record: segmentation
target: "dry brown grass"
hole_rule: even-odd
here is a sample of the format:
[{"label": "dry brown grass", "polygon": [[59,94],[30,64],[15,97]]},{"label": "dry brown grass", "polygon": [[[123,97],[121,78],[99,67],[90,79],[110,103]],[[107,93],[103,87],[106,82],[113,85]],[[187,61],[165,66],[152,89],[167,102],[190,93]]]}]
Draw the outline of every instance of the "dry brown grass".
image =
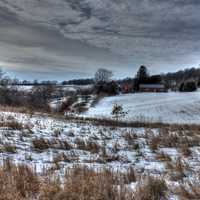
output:
[{"label": "dry brown grass", "polygon": [[54,139],[50,140],[42,138],[36,138],[32,140],[32,146],[33,150],[40,152],[44,151],[50,148],[55,149],[69,150],[73,148],[69,143],[65,140],[62,141],[58,139]]},{"label": "dry brown grass", "polygon": [[83,150],[84,151],[88,151],[94,154],[95,153],[99,153],[101,148],[101,146],[96,142],[90,139],[91,140],[84,141],[83,139],[77,138],[75,141],[76,146],[77,144],[77,149]]},{"label": "dry brown grass", "polygon": [[158,136],[151,136],[149,141],[148,144],[150,148],[153,152],[156,152],[158,150],[161,140],[162,139]]},{"label": "dry brown grass", "polygon": [[108,153],[108,152],[105,147],[106,146],[102,146],[101,149],[100,156],[97,160],[97,162],[106,164],[107,163],[116,161],[120,161],[121,159],[121,157],[117,154],[112,153]]},{"label": "dry brown grass", "polygon": [[73,162],[74,162],[80,159],[75,155],[69,154],[70,155],[63,153],[58,153],[53,159],[53,163],[57,164],[56,165],[60,162],[70,162],[68,163]]},{"label": "dry brown grass", "polygon": [[192,151],[190,149],[187,144],[184,144],[180,146],[180,150],[183,155],[183,156],[188,157],[192,155]]},{"label": "dry brown grass", "polygon": [[158,152],[155,157],[156,159],[162,162],[170,162],[171,161],[171,157],[165,153],[163,152]]},{"label": "dry brown grass", "polygon": [[40,152],[48,149],[49,148],[49,144],[48,141],[43,138],[35,138],[37,139],[33,139],[32,142],[32,147],[35,151],[39,151]]},{"label": "dry brown grass", "polygon": [[124,181],[125,184],[129,184],[133,182],[136,182],[137,180],[137,175],[134,168],[132,167],[130,167],[128,168],[126,173],[123,173]]},{"label": "dry brown grass", "polygon": [[109,171],[105,170],[97,172],[95,172],[85,167],[74,167],[73,169],[66,171],[66,174],[64,187],[63,191],[58,194],[56,198],[60,200],[60,199],[85,200],[94,200],[92,199],[99,200],[127,200],[131,199],[131,193],[123,184],[116,187],[116,179],[114,175]]},{"label": "dry brown grass", "polygon": [[199,180],[200,180],[198,176],[197,180],[189,181],[188,181],[185,183],[180,185],[178,189],[178,192],[177,192],[181,200],[185,200],[192,199],[196,200],[200,199],[200,184]]},{"label": "dry brown grass", "polygon": [[134,200],[167,200],[168,187],[167,186],[164,180],[162,180],[157,178],[149,177],[148,177],[143,180],[141,180],[136,189],[136,191],[134,194]]},{"label": "dry brown grass", "polygon": [[22,130],[23,128],[23,124],[18,122],[15,120],[11,120],[9,121],[1,121],[0,123],[0,127],[6,127],[13,130]]},{"label": "dry brown grass", "polygon": [[44,200],[132,200],[132,195],[133,191],[129,190],[124,184],[120,184],[120,176],[111,172],[107,170],[101,170],[96,172],[86,167],[75,166],[70,169],[67,169],[65,175],[63,185],[59,180],[58,176],[46,176],[40,177],[30,168],[24,165],[19,165],[17,166],[9,161],[5,161],[3,166],[0,169],[0,200],[31,200],[35,199]]},{"label": "dry brown grass", "polygon": [[15,145],[9,143],[5,143],[1,149],[1,152],[5,152],[14,154],[15,153],[17,152],[17,149]]},{"label": "dry brown grass", "polygon": [[174,162],[167,162],[167,166],[166,167],[169,171],[170,176],[172,181],[176,181],[181,180],[185,177],[186,177],[186,173],[191,170],[190,169],[190,168],[188,164],[180,158],[179,158]]},{"label": "dry brown grass", "polygon": [[33,171],[32,169],[24,165],[19,165],[17,166],[13,164],[9,161],[5,161],[3,166],[0,169],[0,200],[20,200],[31,199],[35,198],[39,190],[39,180],[37,176]]},{"label": "dry brown grass", "polygon": [[31,112],[28,108],[24,107],[18,107],[8,106],[4,106],[0,105],[0,111],[8,112],[12,112],[25,113],[31,113]]},{"label": "dry brown grass", "polygon": [[126,141],[127,141],[128,145],[132,145],[138,137],[136,133],[132,132],[128,132],[123,135],[123,136]]},{"label": "dry brown grass", "polygon": [[[66,170],[63,182],[55,175],[45,173],[40,176],[35,173],[33,169],[25,165],[16,165],[8,160],[0,167],[0,200],[31,200],[35,199],[40,200],[162,200],[166,200],[168,196],[168,188],[164,180],[159,179],[161,178],[147,177],[140,180],[136,187],[136,190],[131,189],[125,185],[137,181],[135,170],[131,167],[124,173],[113,172],[106,169],[100,169],[96,171],[84,166],[74,166]],[[189,190],[182,186],[178,194],[186,199],[199,199],[199,185],[191,184]]]},{"label": "dry brown grass", "polygon": [[152,134],[146,134],[146,136],[148,143],[149,146],[152,151],[155,152],[161,147],[174,148],[180,149],[184,156],[189,156],[191,155],[191,152],[189,148],[192,147],[199,146],[200,144],[200,137],[193,132],[192,130],[188,132],[189,131],[181,130],[177,130],[169,128],[160,128],[160,130],[159,134],[156,135]]}]

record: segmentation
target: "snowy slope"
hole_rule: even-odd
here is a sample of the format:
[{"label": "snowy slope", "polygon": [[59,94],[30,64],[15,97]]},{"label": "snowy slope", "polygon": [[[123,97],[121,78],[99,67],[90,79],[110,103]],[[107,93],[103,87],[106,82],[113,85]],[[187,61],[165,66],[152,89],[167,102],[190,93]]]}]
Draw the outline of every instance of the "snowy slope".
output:
[{"label": "snowy slope", "polygon": [[131,94],[123,95],[112,97],[107,97],[103,99],[94,107],[89,109],[84,115],[88,117],[111,117],[112,106],[116,103],[122,105],[125,111],[129,111],[128,112],[127,116],[122,119],[132,121],[136,120],[145,121],[153,121],[158,122],[156,121],[167,123],[200,123],[200,92],[194,92],[192,93],[147,93]]}]

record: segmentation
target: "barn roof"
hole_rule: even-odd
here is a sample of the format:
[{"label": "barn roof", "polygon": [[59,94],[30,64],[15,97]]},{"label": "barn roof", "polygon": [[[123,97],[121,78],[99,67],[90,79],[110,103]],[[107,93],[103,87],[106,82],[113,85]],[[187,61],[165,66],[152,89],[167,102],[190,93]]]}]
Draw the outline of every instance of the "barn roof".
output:
[{"label": "barn roof", "polygon": [[140,84],[139,87],[142,88],[156,89],[163,89],[166,87],[162,84]]}]

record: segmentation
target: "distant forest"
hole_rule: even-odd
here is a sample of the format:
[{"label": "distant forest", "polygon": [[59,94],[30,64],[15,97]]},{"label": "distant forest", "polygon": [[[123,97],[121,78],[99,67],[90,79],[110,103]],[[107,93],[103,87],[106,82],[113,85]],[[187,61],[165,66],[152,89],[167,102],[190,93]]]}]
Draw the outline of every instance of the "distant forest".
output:
[{"label": "distant forest", "polygon": [[[156,77],[160,76],[161,79],[165,85],[169,88],[173,87],[171,86],[179,85],[183,82],[188,81],[196,81],[200,86],[200,68],[187,68],[189,69],[180,70],[180,71],[163,74],[158,75],[154,75],[151,77]],[[63,81],[63,85],[86,85],[95,83],[93,78],[90,79],[79,79],[67,81]],[[119,84],[128,83],[128,84],[134,81],[135,79],[135,77],[131,78],[124,78],[126,79],[117,80],[117,81]]]},{"label": "distant forest", "polygon": [[169,87],[169,88],[173,86],[174,85],[179,85],[184,82],[187,81],[194,81],[198,84],[196,85],[200,85],[200,68],[190,68],[188,69],[182,70],[172,73],[163,74],[161,75],[163,80],[167,87]]},{"label": "distant forest", "polygon": [[[150,76],[150,80],[154,81],[153,82],[153,83],[160,82],[160,80],[168,88],[178,87],[184,82],[191,81],[195,81],[198,86],[200,86],[200,68],[189,68],[187,69],[182,70],[175,72],[170,72],[170,73],[154,75]],[[2,77],[2,72],[0,69],[0,85],[54,85],[58,84],[65,85],[87,85],[94,84],[95,82],[94,78],[81,79],[77,79],[66,81],[59,82],[55,81],[37,81],[39,80],[29,81],[25,80],[21,81],[17,79],[11,79],[10,77],[6,76]],[[122,79],[118,80],[114,80],[119,84],[129,84],[133,83],[136,79],[136,75],[133,74],[133,77],[129,77]]]}]

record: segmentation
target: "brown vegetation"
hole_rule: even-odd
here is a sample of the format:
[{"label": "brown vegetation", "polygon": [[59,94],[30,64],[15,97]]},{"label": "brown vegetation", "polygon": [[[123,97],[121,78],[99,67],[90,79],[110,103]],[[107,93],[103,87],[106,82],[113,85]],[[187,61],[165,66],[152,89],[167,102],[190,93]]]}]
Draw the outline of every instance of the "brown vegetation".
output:
[{"label": "brown vegetation", "polygon": [[134,199],[139,200],[167,200],[167,196],[168,188],[164,180],[162,180],[157,178],[149,177],[145,178],[147,179],[141,180],[141,181],[137,187],[136,191],[134,194]]}]

